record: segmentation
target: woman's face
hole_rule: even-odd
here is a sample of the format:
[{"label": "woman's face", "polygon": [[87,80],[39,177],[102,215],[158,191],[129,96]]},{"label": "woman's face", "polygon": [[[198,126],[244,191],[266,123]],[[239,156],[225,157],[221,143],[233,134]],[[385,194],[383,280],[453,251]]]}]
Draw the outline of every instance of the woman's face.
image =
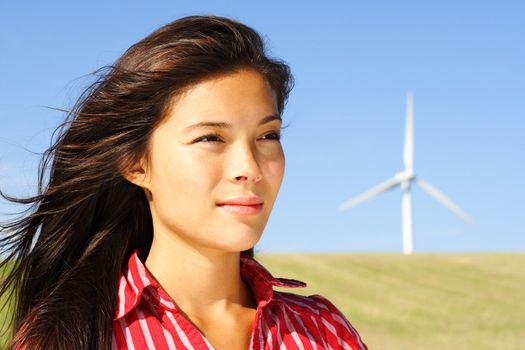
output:
[{"label": "woman's face", "polygon": [[[166,120],[153,132],[150,141],[150,161],[146,168],[144,181],[136,184],[148,189],[151,194],[149,199],[156,239],[170,240],[199,249],[208,248],[229,252],[246,250],[254,246],[259,239],[266,224],[275,201],[284,174],[285,160],[279,137],[281,124],[274,92],[262,75],[251,69],[242,69],[235,73],[209,79],[196,85],[174,102]],[[238,205],[219,205],[231,199]],[[241,203],[243,198],[249,203]],[[259,201],[263,205],[253,205]]]}]

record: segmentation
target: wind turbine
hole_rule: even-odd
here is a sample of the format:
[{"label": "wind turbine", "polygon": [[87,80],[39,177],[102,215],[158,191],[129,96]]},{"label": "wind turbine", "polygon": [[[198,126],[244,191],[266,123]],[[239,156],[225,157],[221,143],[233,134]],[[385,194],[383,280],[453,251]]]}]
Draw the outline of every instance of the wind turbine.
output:
[{"label": "wind turbine", "polygon": [[413,166],[414,160],[414,132],[413,128],[414,122],[413,95],[407,92],[406,105],[406,122],[405,137],[403,159],[405,168],[404,171],[398,172],[390,179],[351,199],[340,204],[339,209],[341,211],[348,209],[360,203],[368,200],[399,185],[401,186],[402,192],[402,218],[403,240],[403,251],[406,255],[414,252],[413,237],[412,202],[411,185],[415,183],[427,193],[468,223],[474,222],[464,211],[441,192],[434,186],[415,175]]}]

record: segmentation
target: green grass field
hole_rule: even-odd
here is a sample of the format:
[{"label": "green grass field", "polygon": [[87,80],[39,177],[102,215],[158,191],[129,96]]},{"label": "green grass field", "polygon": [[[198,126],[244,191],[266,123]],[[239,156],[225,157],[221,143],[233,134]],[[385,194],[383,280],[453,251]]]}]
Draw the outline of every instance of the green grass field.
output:
[{"label": "green grass field", "polygon": [[300,279],[308,283],[308,288],[293,290],[301,294],[320,294],[329,298],[344,312],[370,348],[390,350],[437,349],[470,350],[497,349],[502,350],[525,349],[525,254],[418,254],[411,256],[392,254],[267,254],[259,253],[258,258],[275,276]]},{"label": "green grass field", "polygon": [[[10,312],[9,308],[10,304],[6,304],[6,300],[5,296],[0,298],[0,349],[3,349],[7,339],[8,339],[12,336],[10,331],[7,327],[7,323],[10,319]],[[0,271],[0,283],[2,282],[6,271]]]},{"label": "green grass field", "polygon": [[452,349],[456,350],[509,349],[525,349],[525,254],[418,254],[411,256],[391,254],[342,254],[338,255],[288,254],[260,254],[259,260],[276,276],[297,278],[306,281],[310,286],[300,294],[321,294],[330,298],[347,316],[350,321],[359,332],[370,349]]}]

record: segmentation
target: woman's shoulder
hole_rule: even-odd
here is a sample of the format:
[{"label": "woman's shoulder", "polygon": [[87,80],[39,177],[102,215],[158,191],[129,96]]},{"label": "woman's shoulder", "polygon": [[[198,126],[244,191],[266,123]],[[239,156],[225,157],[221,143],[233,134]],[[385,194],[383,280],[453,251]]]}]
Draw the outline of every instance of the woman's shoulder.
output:
[{"label": "woman's shoulder", "polygon": [[285,304],[295,311],[306,313],[310,313],[314,315],[319,315],[322,310],[330,309],[329,305],[334,306],[326,297],[316,294],[312,295],[303,295],[290,292],[278,291],[274,291],[273,299],[277,301]]},{"label": "woman's shoulder", "polygon": [[274,291],[273,299],[277,302],[287,305],[287,309],[299,316],[302,319],[312,320],[315,328],[325,334],[325,336],[333,341],[337,344],[348,344],[349,346],[343,346],[343,348],[356,349],[367,349],[359,334],[341,310],[337,307],[327,298],[321,295],[317,294],[307,296],[283,291]]},{"label": "woman's shoulder", "polygon": [[342,315],[342,312],[327,298],[319,294],[309,295],[302,295],[294,293],[281,291],[274,291],[274,300],[287,304],[292,309],[299,312],[312,314],[313,315],[322,316],[328,312],[337,315]]}]

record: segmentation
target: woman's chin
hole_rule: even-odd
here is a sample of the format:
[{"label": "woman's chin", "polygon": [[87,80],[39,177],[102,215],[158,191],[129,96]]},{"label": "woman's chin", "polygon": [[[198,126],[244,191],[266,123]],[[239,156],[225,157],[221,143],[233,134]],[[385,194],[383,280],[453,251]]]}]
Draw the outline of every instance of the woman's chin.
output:
[{"label": "woman's chin", "polygon": [[261,238],[261,234],[252,232],[248,232],[244,233],[235,234],[236,238],[231,236],[221,242],[221,248],[226,251],[231,252],[241,252],[253,248]]}]

